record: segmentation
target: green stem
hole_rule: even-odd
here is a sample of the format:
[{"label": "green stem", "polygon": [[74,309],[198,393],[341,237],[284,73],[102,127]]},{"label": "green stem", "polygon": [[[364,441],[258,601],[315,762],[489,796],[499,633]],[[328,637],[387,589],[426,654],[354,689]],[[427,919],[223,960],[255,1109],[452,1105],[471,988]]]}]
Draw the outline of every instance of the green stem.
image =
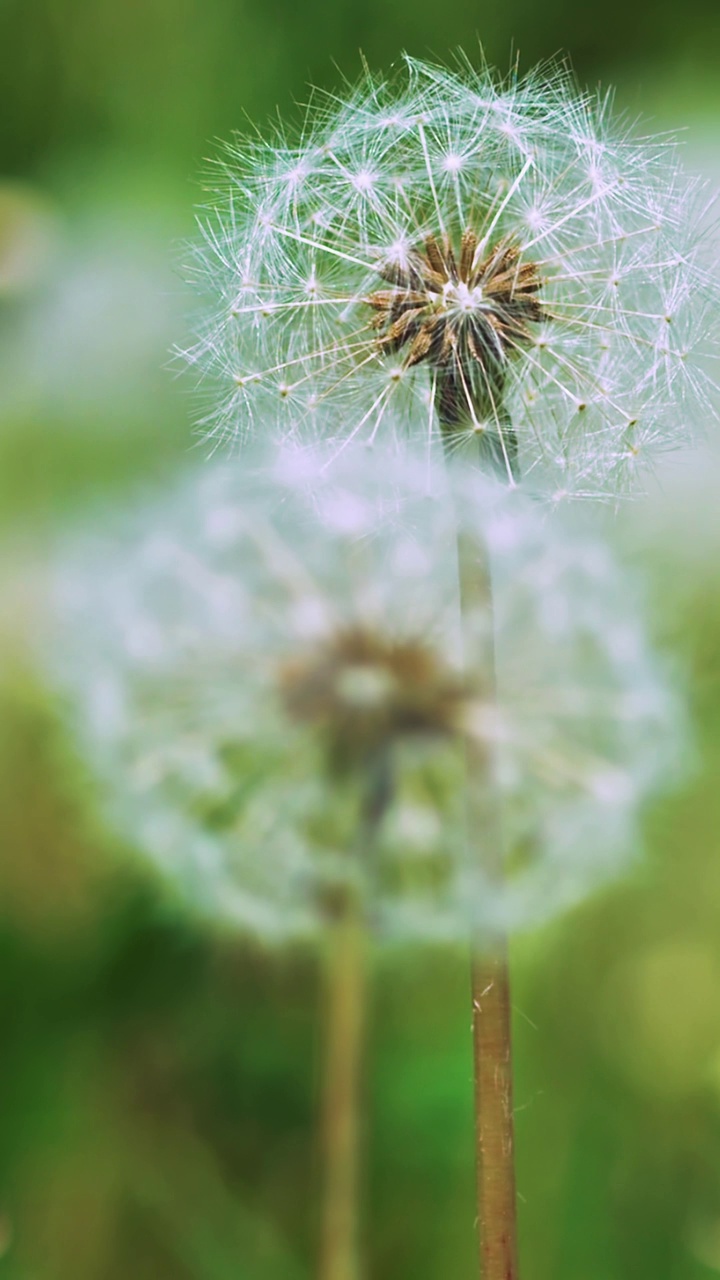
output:
[{"label": "green stem", "polygon": [[[363,1050],[366,1019],[368,938],[362,893],[350,886],[343,894],[332,923],[326,974],[325,1052],[322,1109],[322,1127],[324,1170],[324,1194],[321,1230],[319,1280],[360,1280],[360,1221]],[[355,857],[366,861],[370,858],[391,793],[391,776],[388,759],[381,752],[381,757],[367,762]]]},{"label": "green stem", "polygon": [[319,1274],[321,1280],[359,1280],[359,1171],[361,1078],[366,996],[365,933],[357,894],[348,894],[339,917],[333,925],[327,972],[325,1074],[322,1117],[325,1185]]},{"label": "green stem", "polygon": [[[480,1264],[482,1280],[518,1280],[512,1065],[510,981],[507,937],[497,928],[490,937],[474,938],[471,976],[477,1183],[477,1216],[480,1239]],[[483,644],[466,628],[466,658],[483,680],[486,699],[496,700],[492,582],[487,548],[458,531],[458,561],[462,613],[466,620],[479,611],[488,620]],[[503,844],[491,746],[472,738],[466,742],[468,829],[479,842],[478,852],[487,878],[500,888],[504,878]]]}]

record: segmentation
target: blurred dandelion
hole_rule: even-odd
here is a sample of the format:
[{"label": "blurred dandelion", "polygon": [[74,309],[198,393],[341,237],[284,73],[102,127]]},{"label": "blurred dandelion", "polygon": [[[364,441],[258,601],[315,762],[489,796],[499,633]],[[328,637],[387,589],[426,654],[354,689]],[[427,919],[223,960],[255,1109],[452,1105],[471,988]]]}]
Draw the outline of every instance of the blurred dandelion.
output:
[{"label": "blurred dandelion", "polygon": [[[515,1265],[509,1017],[505,930],[545,918],[613,872],[634,849],[638,807],[677,757],[677,708],[629,607],[632,594],[605,551],[478,470],[439,465],[397,447],[378,461],[360,445],[344,449],[280,450],[257,467],[215,466],[147,515],[131,538],[95,547],[64,567],[58,589],[71,663],[64,673],[88,756],[101,771],[115,814],[133,841],[182,884],[194,902],[272,942],[315,934],[330,940],[323,1123],[327,1178],[319,1272],[321,1280],[347,1280],[358,1275],[358,1156],[366,942],[369,928],[377,938],[474,941],[474,1027],[484,1183],[480,1195],[486,1280]],[[490,552],[495,591],[467,592],[465,582],[482,582]]]},{"label": "blurred dandelion", "polygon": [[[453,477],[400,448],[386,456],[382,470],[364,449],[348,448],[329,469],[327,448],[275,452],[260,465],[214,464],[132,522],[127,534],[83,543],[63,564],[58,580],[64,682],[88,757],[100,773],[115,822],[204,908],[272,941],[312,934],[328,920],[337,891],[359,892],[378,938],[466,938],[469,931],[531,925],[579,897],[622,865],[637,843],[637,810],[679,756],[676,700],[647,644],[630,585],[600,543],[474,470]],[[466,849],[463,797],[467,741],[487,747],[510,857],[502,884]],[[494,622],[482,600],[459,617],[456,542],[457,527],[469,549],[489,547],[493,564],[497,690],[472,659]],[[353,856],[361,815],[376,827],[373,858]]]},{"label": "blurred dandelion", "polygon": [[521,472],[551,492],[612,497],[633,483],[639,468],[659,450],[679,444],[710,411],[713,389],[705,358],[715,348],[718,292],[704,266],[705,189],[678,167],[676,146],[666,137],[635,140],[625,122],[612,116],[610,98],[578,93],[566,69],[555,67],[499,83],[489,70],[462,65],[457,75],[407,58],[403,72],[389,83],[367,74],[343,100],[315,95],[297,145],[278,128],[269,141],[237,141],[220,167],[222,186],[203,223],[204,244],[193,267],[213,303],[195,348],[185,354],[210,384],[203,428],[214,441],[270,432],[284,439],[329,434],[339,452],[351,439],[374,443],[382,435],[441,436],[451,450],[472,439],[485,464],[513,482]]}]

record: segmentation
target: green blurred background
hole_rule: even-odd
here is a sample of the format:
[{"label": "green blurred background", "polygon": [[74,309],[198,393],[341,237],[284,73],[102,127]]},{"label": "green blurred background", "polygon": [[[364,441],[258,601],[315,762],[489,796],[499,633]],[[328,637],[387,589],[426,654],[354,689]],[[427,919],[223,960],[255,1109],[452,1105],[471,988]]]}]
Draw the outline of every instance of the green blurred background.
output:
[{"label": "green blurred background", "polygon": [[[190,302],[175,267],[202,193],[198,176],[217,139],[305,99],[309,82],[331,87],[359,74],[361,49],[372,67],[387,68],[403,50],[440,59],[479,47],[504,70],[518,51],[522,67],[567,50],[583,83],[618,84],[618,103],[662,128],[685,129],[688,168],[720,178],[720,11],[716,0],[607,0],[601,8],[568,1],[367,0],[362,6],[319,0],[173,0],[0,0],[0,531],[0,842],[0,1275],[10,1280],[298,1280],[313,1275],[319,1173],[315,1122],[320,1030],[318,969],[310,956],[263,953],[202,923],[102,826],[89,784],[27,654],[42,612],[44,560],[68,522],[97,519],[108,503],[145,492],[203,456],[192,439],[189,386],[166,370],[168,347],[183,339]],[[514,947],[519,1175],[523,1280],[700,1280],[720,1273],[720,682],[720,530],[715,463],[698,497],[691,471],[667,518],[625,517],[623,548],[648,570],[657,643],[688,673],[698,741],[697,772],[646,815],[648,857],[629,881]],[[367,1093],[365,1229],[369,1280],[474,1276],[471,1096],[467,957],[429,952],[376,958]]]}]

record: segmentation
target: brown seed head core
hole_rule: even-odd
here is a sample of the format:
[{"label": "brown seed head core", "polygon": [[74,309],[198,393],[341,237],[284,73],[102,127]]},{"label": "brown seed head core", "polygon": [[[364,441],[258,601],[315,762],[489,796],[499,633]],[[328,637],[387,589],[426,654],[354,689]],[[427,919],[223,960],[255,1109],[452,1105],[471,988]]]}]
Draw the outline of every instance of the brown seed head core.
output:
[{"label": "brown seed head core", "polygon": [[533,261],[521,262],[519,247],[510,239],[501,240],[485,255],[482,251],[482,242],[472,229],[464,230],[457,255],[448,236],[428,236],[421,248],[411,250],[403,263],[389,262],[380,269],[381,278],[393,287],[372,292],[366,300],[375,313],[371,323],[378,332],[377,343],[382,353],[402,353],[404,368],[426,363],[435,370],[439,419],[444,432],[470,426],[481,432],[487,429],[500,435],[506,462],[512,468],[517,449],[502,402],[510,360],[532,341],[532,325],[547,318],[537,295],[543,284],[538,267]]},{"label": "brown seed head core", "polygon": [[463,705],[472,694],[462,677],[444,667],[430,650],[417,641],[390,638],[359,625],[343,628],[308,655],[287,661],[279,672],[280,691],[287,712],[295,720],[312,726],[326,734],[332,761],[339,768],[365,762],[371,755],[390,749],[399,738],[453,734],[459,726]]}]

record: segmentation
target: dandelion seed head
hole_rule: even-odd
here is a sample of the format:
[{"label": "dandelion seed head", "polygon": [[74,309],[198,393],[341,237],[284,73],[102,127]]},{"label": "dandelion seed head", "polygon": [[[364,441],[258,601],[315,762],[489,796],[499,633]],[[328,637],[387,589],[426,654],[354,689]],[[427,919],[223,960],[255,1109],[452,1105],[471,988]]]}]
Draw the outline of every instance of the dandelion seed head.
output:
[{"label": "dandelion seed head", "polygon": [[[658,453],[685,442],[716,405],[710,363],[716,354],[718,287],[705,262],[706,190],[683,174],[672,139],[639,137],[613,111],[611,97],[582,93],[561,66],[500,80],[486,67],[462,62],[455,72],[407,58],[393,79],[365,76],[344,98],[315,95],[296,146],[278,130],[267,140],[230,146],[193,271],[213,301],[188,360],[202,373],[208,408],[199,428],[214,442],[266,435],[312,441],[327,433],[339,451],[348,440],[405,437],[428,441],[451,435],[454,452],[480,435],[482,458],[506,477],[529,476],[550,494],[613,497],[634,487]],[[626,440],[629,427],[638,417],[644,424],[643,440]],[[463,263],[463,245],[475,245]]]},{"label": "dandelion seed head", "polygon": [[[110,820],[205,912],[228,919],[269,941],[311,936],[325,925],[329,887],[351,882],[362,891],[377,938],[453,939],[477,928],[531,925],[576,900],[624,866],[637,849],[640,807],[677,766],[684,736],[677,694],[647,644],[635,590],[604,547],[557,513],[469,468],[455,468],[398,444],[384,451],[382,469],[358,441],[342,451],[301,442],[242,460],[213,462],[146,509],[75,547],[58,573],[59,680],[72,707],[78,742],[95,774]],[[486,752],[509,858],[507,884],[495,882],[466,826],[467,741]],[[465,545],[491,557],[495,621],[484,604],[458,612],[457,529]],[[357,852],[358,803],[380,763],[386,782],[385,808],[372,850]],[[495,635],[497,694],[475,657]]]}]

